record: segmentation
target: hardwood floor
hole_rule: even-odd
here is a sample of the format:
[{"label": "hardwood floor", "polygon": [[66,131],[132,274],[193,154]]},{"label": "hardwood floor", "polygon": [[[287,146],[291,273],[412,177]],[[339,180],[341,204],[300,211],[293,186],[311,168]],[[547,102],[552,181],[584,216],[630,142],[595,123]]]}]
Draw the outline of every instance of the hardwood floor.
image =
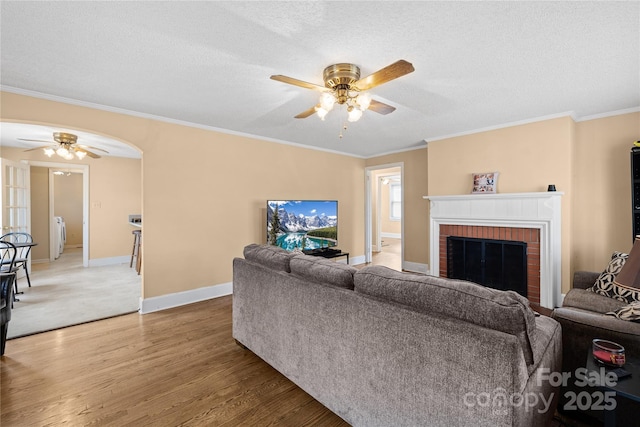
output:
[{"label": "hardwood floor", "polygon": [[143,316],[136,313],[11,340],[7,344],[5,355],[0,360],[1,407],[0,423],[3,427],[14,426],[92,425],[175,426],[179,425],[234,426],[242,425],[347,426],[345,422],[252,353],[238,346],[231,336],[231,295]]}]

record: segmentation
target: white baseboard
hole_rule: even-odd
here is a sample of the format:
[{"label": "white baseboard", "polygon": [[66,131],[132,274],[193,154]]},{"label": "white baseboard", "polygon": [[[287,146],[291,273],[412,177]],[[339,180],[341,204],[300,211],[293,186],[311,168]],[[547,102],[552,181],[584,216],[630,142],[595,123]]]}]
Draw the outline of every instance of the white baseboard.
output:
[{"label": "white baseboard", "polygon": [[382,237],[390,238],[401,239],[401,234],[399,233],[393,233],[385,232],[381,232],[380,235]]},{"label": "white baseboard", "polygon": [[[350,257],[349,261],[349,265],[353,265],[364,264],[366,260],[365,256],[363,255],[360,256]],[[346,260],[345,258],[345,262],[346,264]]]},{"label": "white baseboard", "polygon": [[126,263],[130,263],[130,256],[120,256],[116,257],[111,257],[103,258],[89,259],[89,267],[94,267],[114,265]]},{"label": "white baseboard", "polygon": [[407,271],[420,273],[429,274],[429,271],[428,264],[418,263],[406,261],[404,261],[403,264],[402,268]]},{"label": "white baseboard", "polygon": [[222,284],[199,288],[191,290],[164,295],[156,297],[145,298],[145,299],[140,298],[139,311],[141,314],[145,314],[189,304],[232,294],[233,290],[232,282]]}]

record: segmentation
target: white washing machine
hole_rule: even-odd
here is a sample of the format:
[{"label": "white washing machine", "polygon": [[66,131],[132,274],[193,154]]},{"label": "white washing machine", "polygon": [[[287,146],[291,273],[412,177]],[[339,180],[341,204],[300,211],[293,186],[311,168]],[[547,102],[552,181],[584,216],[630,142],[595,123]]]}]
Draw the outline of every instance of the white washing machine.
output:
[{"label": "white washing machine", "polygon": [[58,217],[54,217],[55,222],[54,239],[54,259],[56,259],[62,254],[64,250],[64,246],[66,242],[66,226],[63,217],[56,216]]}]

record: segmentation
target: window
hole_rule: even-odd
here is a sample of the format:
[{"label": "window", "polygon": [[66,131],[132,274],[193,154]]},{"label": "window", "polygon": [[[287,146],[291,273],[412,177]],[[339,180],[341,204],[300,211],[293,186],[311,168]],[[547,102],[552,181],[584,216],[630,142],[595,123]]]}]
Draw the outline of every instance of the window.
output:
[{"label": "window", "polygon": [[389,185],[390,215],[390,220],[395,221],[401,221],[401,214],[402,210],[401,205],[401,200],[402,188],[400,183],[392,183]]}]

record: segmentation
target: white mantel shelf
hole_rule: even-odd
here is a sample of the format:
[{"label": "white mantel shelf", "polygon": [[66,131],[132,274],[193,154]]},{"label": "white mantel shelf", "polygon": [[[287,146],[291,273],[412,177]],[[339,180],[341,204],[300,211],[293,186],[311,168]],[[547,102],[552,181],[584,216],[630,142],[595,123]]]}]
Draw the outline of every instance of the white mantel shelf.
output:
[{"label": "white mantel shelf", "polygon": [[543,307],[555,308],[561,302],[561,197],[564,192],[529,192],[521,193],[473,194],[458,195],[423,196],[430,201],[430,254],[431,274],[438,275],[439,268],[440,225],[474,225],[479,226],[536,228],[540,230],[540,302]]},{"label": "white mantel shelf", "polygon": [[514,193],[485,193],[467,194],[457,195],[423,196],[424,199],[435,200],[463,200],[480,199],[512,199],[535,198],[547,198],[551,196],[560,196],[565,193],[556,191],[554,192],[536,192]]}]

